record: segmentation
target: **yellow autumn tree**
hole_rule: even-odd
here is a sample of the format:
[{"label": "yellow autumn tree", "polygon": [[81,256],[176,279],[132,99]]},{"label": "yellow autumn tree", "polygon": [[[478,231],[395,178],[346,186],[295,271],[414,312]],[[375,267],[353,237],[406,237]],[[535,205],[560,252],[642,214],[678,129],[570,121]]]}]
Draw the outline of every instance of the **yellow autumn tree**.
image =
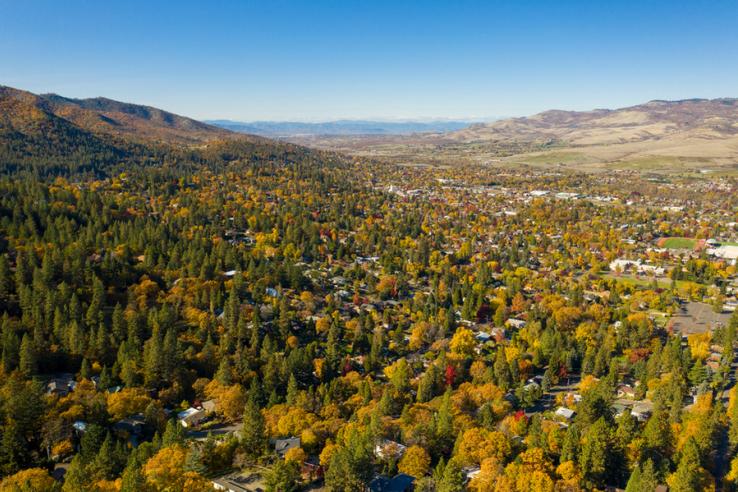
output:
[{"label": "yellow autumn tree", "polygon": [[290,449],[286,452],[284,457],[285,461],[289,461],[294,462],[300,465],[307,459],[307,455],[304,450],[300,447]]},{"label": "yellow autumn tree", "polygon": [[184,491],[203,492],[213,490],[210,482],[196,472],[184,470],[188,452],[181,446],[175,445],[162,449],[145,463],[142,470],[147,484],[154,492]]},{"label": "yellow autumn tree", "polygon": [[39,468],[29,468],[16,473],[3,479],[0,483],[0,492],[49,491],[59,490],[58,484],[49,474],[45,469]]},{"label": "yellow autumn tree", "polygon": [[473,333],[472,331],[461,326],[454,334],[450,343],[450,348],[453,353],[460,356],[467,357],[472,356],[476,345]]},{"label": "yellow autumn tree", "polygon": [[502,468],[498,461],[494,458],[488,458],[482,461],[480,472],[469,482],[469,489],[473,492],[493,492],[495,489],[496,483],[502,472]]},{"label": "yellow autumn tree", "polygon": [[109,394],[107,398],[108,411],[113,418],[117,420],[127,417],[133,414],[139,413],[144,411],[151,401],[151,399],[143,388],[125,388],[118,392]]},{"label": "yellow autumn tree", "polygon": [[491,431],[478,427],[474,427],[465,431],[457,448],[456,458],[465,466],[478,465],[488,458],[495,458],[500,462],[504,462],[505,458],[511,454],[511,446],[507,437],[499,431]]},{"label": "yellow autumn tree", "polygon": [[399,471],[417,478],[423,477],[428,471],[431,461],[428,453],[422,446],[414,445],[407,449],[399,463],[398,467]]}]

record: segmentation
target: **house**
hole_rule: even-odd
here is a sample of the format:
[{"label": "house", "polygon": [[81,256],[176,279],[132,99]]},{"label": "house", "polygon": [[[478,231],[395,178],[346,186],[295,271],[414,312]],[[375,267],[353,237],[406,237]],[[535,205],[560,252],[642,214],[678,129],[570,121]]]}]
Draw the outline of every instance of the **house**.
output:
[{"label": "house", "polygon": [[49,395],[57,395],[61,397],[65,396],[72,392],[76,386],[76,382],[71,374],[59,375],[49,380],[46,386],[48,396]]},{"label": "house", "polygon": [[652,412],[651,406],[643,402],[640,402],[635,404],[631,410],[631,414],[639,421],[646,421],[650,416]]},{"label": "house", "polygon": [[207,417],[207,412],[201,409],[191,407],[179,413],[178,412],[177,417],[178,421],[182,427],[188,428],[197,426],[204,421]]},{"label": "house", "polygon": [[519,319],[515,318],[510,318],[504,323],[508,326],[513,328],[520,329],[524,328],[526,325],[526,321],[524,320]]},{"label": "house", "polygon": [[301,466],[301,476],[306,479],[310,481],[317,480],[323,478],[324,474],[324,470],[322,466],[321,466],[317,457],[311,457],[304,461]]},{"label": "house", "polygon": [[485,332],[481,331],[482,332],[478,332],[475,336],[476,340],[480,342],[480,343],[484,343],[490,340],[492,336],[490,333]]},{"label": "house", "polygon": [[564,407],[558,407],[556,411],[555,410],[555,415],[564,419],[568,421],[572,420],[576,412],[568,408]]},{"label": "house", "polygon": [[622,398],[633,399],[635,396],[635,389],[628,384],[620,384],[617,388],[617,397]]},{"label": "house", "polygon": [[253,492],[258,489],[248,487],[248,484],[254,481],[253,478],[235,474],[232,474],[213,479],[212,480],[213,489],[228,492]]},{"label": "house", "polygon": [[201,405],[202,410],[203,410],[209,414],[212,414],[216,412],[216,404],[215,400],[210,399],[212,400],[207,400],[202,402]]},{"label": "house", "polygon": [[411,491],[415,478],[406,474],[400,473],[391,479],[382,475],[377,476],[369,483],[368,488],[370,492],[406,492]]},{"label": "house", "polygon": [[120,420],[113,425],[113,430],[119,433],[126,433],[132,436],[137,436],[142,434],[145,427],[145,417],[141,414],[136,414]]},{"label": "house", "polygon": [[72,426],[74,430],[81,434],[87,431],[87,423],[83,421],[79,420],[78,420],[74,422]]},{"label": "house", "polygon": [[467,483],[472,480],[481,473],[481,468],[477,466],[474,467],[466,467],[462,469],[462,473],[464,476],[464,482]]},{"label": "house", "polygon": [[616,403],[611,406],[615,418],[619,418],[620,417],[624,414],[627,409],[627,406],[622,404]]},{"label": "house", "polygon": [[377,457],[381,459],[392,458],[399,458],[404,454],[406,450],[406,446],[391,440],[381,440],[375,447],[374,452]]},{"label": "house", "polygon": [[277,439],[274,441],[275,451],[278,454],[283,457],[289,449],[298,448],[301,446],[301,442],[300,438],[296,437],[292,437],[284,439]]}]

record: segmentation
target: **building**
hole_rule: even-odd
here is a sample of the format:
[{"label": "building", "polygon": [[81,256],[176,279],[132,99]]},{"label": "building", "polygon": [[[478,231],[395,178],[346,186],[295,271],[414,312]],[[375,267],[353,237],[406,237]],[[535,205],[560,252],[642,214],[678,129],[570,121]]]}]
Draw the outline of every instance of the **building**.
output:
[{"label": "building", "polygon": [[413,485],[415,478],[409,475],[400,473],[391,479],[382,475],[377,476],[369,483],[368,488],[370,492],[407,492],[412,490]]},{"label": "building", "polygon": [[65,374],[56,376],[49,380],[46,386],[47,394],[50,395],[56,395],[62,397],[67,395],[74,390],[76,386],[76,382],[71,374]]},{"label": "building", "polygon": [[282,456],[283,458],[287,451],[294,448],[298,448],[301,446],[301,442],[300,438],[296,437],[292,437],[284,439],[278,439],[274,440],[275,452]]},{"label": "building", "polygon": [[738,245],[722,245],[715,248],[707,248],[707,254],[718,258],[730,261],[734,266],[738,260]]},{"label": "building", "polygon": [[634,388],[627,384],[620,384],[617,389],[617,394],[618,398],[622,398],[633,399],[635,396],[635,392]]},{"label": "building", "polygon": [[631,414],[638,420],[642,422],[647,420],[651,415],[652,411],[651,406],[643,402],[637,402],[631,410]]},{"label": "building", "polygon": [[212,479],[213,488],[216,490],[228,492],[253,492],[258,489],[250,488],[247,485],[252,481],[250,477],[246,477],[234,474]]},{"label": "building", "polygon": [[125,433],[131,436],[137,436],[143,433],[145,426],[145,417],[141,414],[136,414],[120,420],[113,425],[113,430],[119,433]]},{"label": "building", "polygon": [[374,452],[377,457],[381,459],[384,459],[393,457],[398,459],[403,456],[406,450],[406,446],[391,440],[383,440],[378,443],[375,446]]},{"label": "building", "polygon": [[204,410],[191,407],[179,413],[178,412],[177,417],[178,421],[182,427],[188,428],[195,427],[204,421],[207,417],[207,412]]},{"label": "building", "polygon": [[640,259],[638,260],[616,259],[609,264],[610,271],[615,272],[630,272],[660,276],[665,275],[665,268],[643,263]]},{"label": "building", "polygon": [[555,410],[555,415],[564,419],[568,421],[572,420],[575,414],[575,411],[565,407],[558,407],[556,411]]}]

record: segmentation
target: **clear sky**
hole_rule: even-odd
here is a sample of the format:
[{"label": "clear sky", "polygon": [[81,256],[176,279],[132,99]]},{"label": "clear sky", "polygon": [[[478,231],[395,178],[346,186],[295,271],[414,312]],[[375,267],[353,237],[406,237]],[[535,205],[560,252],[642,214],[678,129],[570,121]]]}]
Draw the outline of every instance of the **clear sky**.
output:
[{"label": "clear sky", "polygon": [[0,83],[40,93],[53,92],[72,97],[104,97],[151,105],[200,119],[223,118],[242,120],[325,120],[339,118],[453,118],[525,115],[552,108],[584,110],[601,107],[620,107],[656,99],[738,97],[738,1],[563,0],[469,1],[338,0],[334,1],[224,1],[0,0]]}]

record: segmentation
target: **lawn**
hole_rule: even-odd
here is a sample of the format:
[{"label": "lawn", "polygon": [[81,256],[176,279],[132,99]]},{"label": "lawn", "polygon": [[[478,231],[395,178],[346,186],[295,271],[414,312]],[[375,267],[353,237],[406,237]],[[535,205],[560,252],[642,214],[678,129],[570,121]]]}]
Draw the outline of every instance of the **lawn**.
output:
[{"label": "lawn", "polygon": [[698,242],[696,239],[684,237],[671,237],[667,238],[661,238],[658,242],[658,246],[663,248],[672,249],[694,249]]},{"label": "lawn", "polygon": [[[653,278],[649,277],[636,277],[625,274],[618,275],[608,272],[603,275],[603,277],[615,280],[622,283],[633,286],[650,288],[653,284]],[[688,280],[678,280],[676,283],[677,290],[681,293],[688,293],[693,287],[702,285]],[[657,288],[670,289],[672,284],[671,279],[663,277],[657,279]]]}]

